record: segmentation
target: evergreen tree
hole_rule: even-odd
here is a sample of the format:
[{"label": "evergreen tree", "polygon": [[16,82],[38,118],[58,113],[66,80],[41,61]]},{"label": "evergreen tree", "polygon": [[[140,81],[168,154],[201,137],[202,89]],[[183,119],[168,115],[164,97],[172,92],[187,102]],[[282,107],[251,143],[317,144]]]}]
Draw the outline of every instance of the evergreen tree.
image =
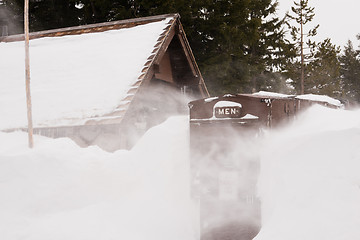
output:
[{"label": "evergreen tree", "polygon": [[351,43],[350,39],[345,47],[343,55],[340,57],[341,65],[341,74],[344,85],[344,90],[346,95],[350,100],[354,100],[360,102],[360,51],[354,50],[352,42]]},{"label": "evergreen tree", "polygon": [[332,96],[333,97],[342,97],[342,85],[340,79],[340,62],[339,60],[340,48],[332,44],[329,38],[322,42],[317,44],[314,56],[314,60],[308,65],[309,69],[306,77],[307,81],[305,84],[305,88],[307,92],[316,94]]},{"label": "evergreen tree", "polygon": [[3,26],[7,26],[7,33],[10,35],[17,34],[23,32],[23,26],[24,28],[23,19],[23,7],[25,6],[18,7],[13,1],[3,0],[2,1],[0,5],[0,25]]},{"label": "evergreen tree", "polygon": [[[298,67],[300,67],[300,74],[298,74],[298,77],[293,78],[298,84],[300,81],[300,94],[304,94],[304,87],[305,77],[306,63],[312,56],[312,51],[316,45],[315,41],[311,41],[311,37],[316,36],[319,25],[318,25],[310,29],[306,32],[305,29],[305,25],[312,21],[315,15],[314,11],[314,7],[310,7],[308,4],[308,0],[299,0],[299,2],[294,1],[294,5],[291,9],[293,15],[287,13],[287,17],[291,20],[295,21],[296,25],[291,25],[288,21],[288,25],[291,30],[291,34],[292,38],[295,43],[295,48],[300,60],[298,58],[295,63],[292,63],[288,70],[289,70],[294,77],[298,71]],[[305,43],[310,51],[308,52],[305,51]]]},{"label": "evergreen tree", "polygon": [[83,0],[81,1],[76,1],[76,6],[79,10],[79,16],[80,24],[98,23],[103,22],[119,20],[125,19],[132,18],[136,17],[134,6],[134,1],[124,0]]},{"label": "evergreen tree", "polygon": [[285,40],[282,21],[274,15],[276,10],[277,2],[256,0],[250,1],[217,1],[205,9],[204,8],[202,19],[204,19],[203,25],[208,27],[201,33],[204,38],[202,42],[206,51],[199,55],[200,59],[200,66],[206,80],[209,88],[213,93],[232,92],[248,92],[260,90],[266,87],[263,80],[265,75],[272,72],[273,68],[279,66],[284,62],[286,58],[288,46]]},{"label": "evergreen tree", "polygon": [[[76,0],[29,0],[29,9],[30,31],[38,31],[42,30],[73,26],[79,24],[79,12],[76,7]],[[4,4],[9,12],[10,10],[14,17],[13,19],[18,26],[22,26],[24,9],[24,0],[3,0]],[[15,33],[23,33],[23,28],[18,28]]]}]

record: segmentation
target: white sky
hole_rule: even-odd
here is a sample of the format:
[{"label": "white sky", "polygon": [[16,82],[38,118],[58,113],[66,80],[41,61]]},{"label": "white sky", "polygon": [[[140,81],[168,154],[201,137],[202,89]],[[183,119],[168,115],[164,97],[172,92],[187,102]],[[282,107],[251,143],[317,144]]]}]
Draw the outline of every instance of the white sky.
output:
[{"label": "white sky", "polygon": [[[356,40],[356,35],[360,33],[360,23],[358,14],[360,7],[360,0],[309,0],[309,5],[315,8],[315,16],[312,23],[316,24],[320,24],[316,38],[313,39],[317,41],[322,41],[326,38],[331,38],[332,43],[342,47],[346,45],[349,38],[352,42],[355,49],[360,45],[360,41]],[[293,0],[279,0],[279,5],[278,7],[280,16],[284,16],[286,11],[291,11],[291,6],[293,6]],[[297,3],[300,0],[296,0]]]}]

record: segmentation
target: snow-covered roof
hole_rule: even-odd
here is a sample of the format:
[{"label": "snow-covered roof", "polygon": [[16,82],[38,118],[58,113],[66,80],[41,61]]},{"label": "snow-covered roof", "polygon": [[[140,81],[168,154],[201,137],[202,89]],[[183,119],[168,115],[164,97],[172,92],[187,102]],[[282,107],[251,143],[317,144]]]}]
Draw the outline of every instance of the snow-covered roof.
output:
[{"label": "snow-covered roof", "polygon": [[[172,15],[164,15],[155,21],[129,26],[123,28],[98,32],[84,31],[90,33],[73,35],[64,35],[58,34],[54,36],[37,38],[30,41],[31,92],[33,117],[34,126],[78,125],[87,122],[92,119],[106,118],[106,114],[120,112],[125,110],[135,94],[151,63],[158,52],[170,28],[178,16],[176,13]],[[0,96],[0,129],[27,127],[26,111],[24,57],[24,41],[3,42],[0,40]],[[112,118],[121,115],[111,114]]]},{"label": "snow-covered roof", "polygon": [[280,93],[264,91],[261,91],[254,93],[251,95],[264,97],[279,98],[286,98],[293,97],[293,95],[289,95]]},{"label": "snow-covered roof", "polygon": [[333,105],[337,107],[341,107],[343,104],[338,100],[325,95],[324,95],[307,94],[303,95],[300,95],[296,96],[297,99],[308,100],[320,102],[327,103]]},{"label": "snow-covered roof", "polygon": [[278,98],[289,98],[293,97],[297,99],[314,101],[317,102],[325,103],[339,107],[343,106],[341,102],[338,100],[325,95],[308,94],[300,95],[290,95],[272,92],[263,91],[259,91],[259,92],[254,93],[251,95],[263,97]]}]

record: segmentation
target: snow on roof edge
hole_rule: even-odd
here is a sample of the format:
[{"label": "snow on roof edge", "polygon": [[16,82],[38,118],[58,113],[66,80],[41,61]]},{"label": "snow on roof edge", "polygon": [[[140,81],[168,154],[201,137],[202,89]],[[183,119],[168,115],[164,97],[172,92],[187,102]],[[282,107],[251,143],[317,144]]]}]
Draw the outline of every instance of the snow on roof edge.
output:
[{"label": "snow on roof edge", "polygon": [[282,98],[286,98],[293,97],[296,95],[291,95],[279,93],[273,92],[264,91],[260,91],[255,93],[254,93],[251,95],[258,96],[269,97]]},{"label": "snow on roof edge", "polygon": [[327,103],[333,105],[340,107],[344,105],[338,100],[334,98],[330,97],[326,95],[307,94],[306,94],[302,95],[299,95],[294,98],[304,100],[309,100],[314,101]]},{"label": "snow on roof edge", "polygon": [[[138,75],[133,83],[128,86],[127,91],[122,100],[117,103],[117,107],[112,110],[116,111],[120,106],[122,111],[127,110],[131,101],[136,93],[142,82],[148,73],[151,65],[153,63],[154,57],[159,52],[168,32],[172,28],[168,27],[176,22],[178,14],[174,14],[160,21],[155,22],[164,22],[161,32],[160,30],[156,35],[156,42],[151,42],[152,46],[150,49],[148,57],[143,63],[142,67],[138,68]],[[107,114],[97,114],[89,116],[79,117],[81,113],[80,114],[77,122],[76,118],[65,116],[62,118],[46,119],[39,121],[34,121],[34,127],[47,127],[64,126],[85,125],[84,121],[89,120],[89,118],[98,118],[100,119],[104,117],[107,118]],[[25,122],[20,124],[21,121],[17,121],[17,123],[12,123],[7,126],[5,124],[1,124],[0,129],[12,129],[21,128],[26,126]],[[60,38],[64,36],[54,37],[55,38]],[[63,118],[63,122],[58,122]],[[4,42],[0,42],[1,43],[8,45]],[[21,118],[23,118],[22,114],[20,114]],[[110,31],[103,31],[105,32],[111,32]],[[39,43],[36,44],[39,46]]]}]

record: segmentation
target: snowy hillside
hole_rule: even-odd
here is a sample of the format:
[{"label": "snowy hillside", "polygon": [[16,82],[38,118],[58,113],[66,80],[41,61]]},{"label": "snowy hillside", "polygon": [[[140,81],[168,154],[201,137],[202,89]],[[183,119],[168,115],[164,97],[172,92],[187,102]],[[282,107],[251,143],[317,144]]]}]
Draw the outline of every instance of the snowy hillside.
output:
[{"label": "snowy hillside", "polygon": [[[35,149],[31,150],[27,148],[27,136],[23,133],[0,133],[0,239],[13,240],[17,239],[36,240],[100,240],[120,239],[139,240],[188,240],[197,239],[196,210],[189,196],[189,138],[188,117],[173,117],[161,125],[151,129],[131,151],[105,152],[96,147],[80,148],[67,139],[51,139],[35,137]],[[258,147],[254,153],[261,156],[261,172],[259,182],[259,192],[262,202],[262,214],[263,226],[256,240],[316,240],[360,239],[360,149],[360,111],[334,110],[316,106],[300,116],[294,123],[280,131],[267,133],[262,144],[261,152]]]}]

